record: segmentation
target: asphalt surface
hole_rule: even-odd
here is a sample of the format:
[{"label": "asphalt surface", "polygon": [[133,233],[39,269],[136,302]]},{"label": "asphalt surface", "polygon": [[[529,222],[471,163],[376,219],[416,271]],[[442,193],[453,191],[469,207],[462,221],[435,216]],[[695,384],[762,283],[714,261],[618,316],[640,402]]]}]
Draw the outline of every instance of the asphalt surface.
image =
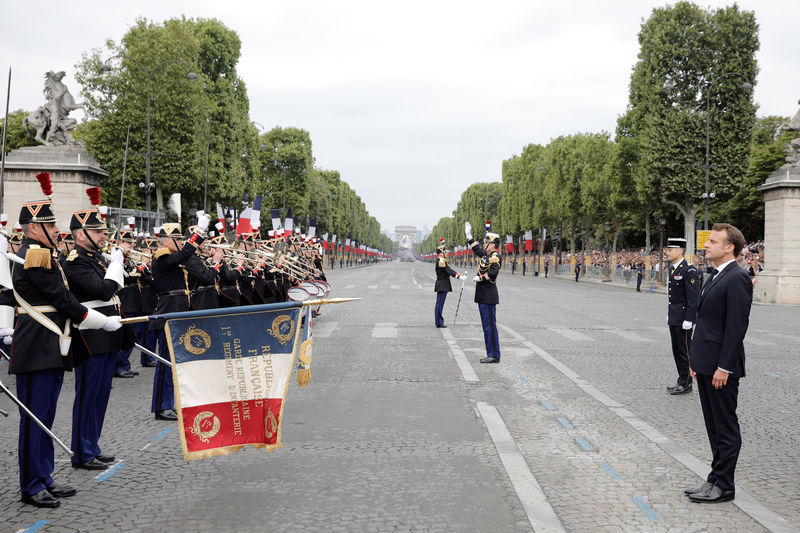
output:
[{"label": "asphalt surface", "polygon": [[[445,308],[446,330],[433,327],[433,265],[394,262],[327,272],[335,296],[363,297],[363,301],[326,307],[314,326],[314,354],[310,387],[300,389],[292,377],[283,417],[282,448],[269,453],[250,448],[231,455],[185,463],[175,423],[155,421],[149,411],[153,369],[133,366],[142,373],[134,379],[116,379],[100,446],[117,456],[116,467],[102,475],[70,468],[67,456],[56,449],[56,481],[74,485],[80,492],[52,511],[19,503],[16,443],[19,414],[8,399],[0,399],[0,407],[12,413],[1,421],[0,531],[443,531],[792,531],[800,528],[800,416],[800,307],[754,305],[746,341],[748,375],[740,385],[739,413],[744,443],[737,470],[737,498],[732,504],[692,505],[681,490],[702,483],[710,458],[697,392],[675,398],[664,391],[677,378],[669,346],[665,295],[563,279],[501,275],[498,313],[502,358],[500,365],[478,364],[485,352],[472,282],[466,282],[456,324],[452,325],[461,283],[455,280]],[[69,443],[74,382],[67,374],[53,431]],[[14,385],[2,363],[3,383]]]}]

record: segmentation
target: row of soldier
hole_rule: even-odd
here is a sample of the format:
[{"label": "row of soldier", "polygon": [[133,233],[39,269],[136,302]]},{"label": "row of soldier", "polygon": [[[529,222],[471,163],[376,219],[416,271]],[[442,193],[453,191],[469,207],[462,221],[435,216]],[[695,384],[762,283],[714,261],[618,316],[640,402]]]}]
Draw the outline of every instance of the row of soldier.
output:
[{"label": "row of soldier", "polygon": [[[75,370],[75,393],[72,415],[72,467],[90,470],[105,470],[116,458],[100,449],[99,443],[114,377],[134,377],[129,358],[135,342],[169,360],[162,321],[156,320],[134,324],[121,324],[120,318],[191,310],[286,301],[290,287],[305,277],[323,279],[321,252],[300,236],[281,243],[259,241],[254,233],[238,236],[238,249],[227,243],[219,228],[207,232],[210,220],[207,214],[198,212],[198,220],[185,237],[178,223],[163,223],[154,239],[135,238],[132,229],[115,232],[115,248],[109,249],[109,229],[97,207],[74,212],[70,220],[69,233],[59,233],[50,198],[49,174],[37,175],[47,199],[23,204],[19,218],[20,229],[0,242],[7,245],[3,258],[7,277],[0,292],[0,336],[9,354],[9,373],[15,376],[17,399],[20,405],[19,461],[21,500],[38,507],[58,507],[61,499],[76,494],[75,488],[53,481],[54,455],[52,428],[65,371]],[[176,420],[171,368],[143,357],[144,366],[156,365],[151,408],[158,420]]]}]

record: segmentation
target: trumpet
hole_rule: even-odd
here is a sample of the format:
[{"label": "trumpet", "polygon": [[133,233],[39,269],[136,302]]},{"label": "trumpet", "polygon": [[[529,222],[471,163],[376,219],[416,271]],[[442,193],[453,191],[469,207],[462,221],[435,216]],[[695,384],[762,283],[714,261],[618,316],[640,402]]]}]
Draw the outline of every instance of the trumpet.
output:
[{"label": "trumpet", "polygon": [[140,262],[144,262],[141,260],[145,259],[148,261],[152,261],[152,254],[144,252],[140,250],[131,249],[127,254],[133,261]]}]

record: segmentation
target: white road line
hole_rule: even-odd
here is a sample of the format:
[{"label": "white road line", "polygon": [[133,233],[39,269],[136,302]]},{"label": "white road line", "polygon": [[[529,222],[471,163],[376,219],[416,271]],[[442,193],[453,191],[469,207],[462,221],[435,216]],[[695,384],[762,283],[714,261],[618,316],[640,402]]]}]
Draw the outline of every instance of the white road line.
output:
[{"label": "white road line", "polygon": [[635,342],[654,342],[653,339],[643,337],[633,332],[607,326],[598,325],[597,328],[608,332],[616,335],[624,339],[629,340]]},{"label": "white road line", "polygon": [[369,286],[368,284],[368,289],[372,290],[376,290],[378,287],[378,285],[376,284],[370,284]]},{"label": "white road line", "polygon": [[448,329],[440,329],[440,330],[445,340],[446,340],[455,360],[461,371],[463,377],[466,382],[478,382],[479,378],[470,364],[463,351]]},{"label": "white road line", "polygon": [[595,339],[577,331],[569,329],[563,328],[551,327],[547,326],[546,329],[553,332],[558,334],[570,340],[579,341],[594,341]]},{"label": "white road line", "polygon": [[398,337],[397,327],[397,323],[392,323],[376,322],[373,328],[371,337],[376,338],[394,338]]},{"label": "white road line", "polygon": [[777,333],[765,332],[769,335],[774,336],[779,338],[796,342],[800,342],[800,337],[798,336],[780,333]]},{"label": "white road line", "polygon": [[496,408],[483,402],[477,402],[477,407],[492,439],[505,470],[518,496],[533,529],[536,533],[547,532],[562,532],[566,531],[546,497],[541,487],[531,471],[523,456]]},{"label": "white road line", "polygon": [[326,337],[330,337],[332,333],[338,326],[338,322],[314,322],[312,332],[314,337],[318,337],[322,338]]},{"label": "white road line", "polygon": [[754,345],[759,346],[775,346],[776,343],[755,338],[746,335],[743,342],[748,342]]},{"label": "white road line", "polygon": [[352,289],[355,288],[355,285],[349,284],[351,285],[344,286],[343,289],[346,290]]},{"label": "white road line", "polygon": [[400,288],[400,285],[398,285],[392,284],[391,286],[390,284],[390,289],[397,290],[401,289]]},{"label": "white road line", "polygon": [[[575,372],[544,350],[529,341],[523,343],[596,400],[607,407],[649,440],[660,447],[667,454],[693,472],[705,480],[709,470],[709,465],[699,460],[655,428],[647,423],[615,400],[584,380]],[[737,487],[736,499],[732,503],[770,531],[779,533],[797,531],[786,520],[759,502],[741,487]]]}]

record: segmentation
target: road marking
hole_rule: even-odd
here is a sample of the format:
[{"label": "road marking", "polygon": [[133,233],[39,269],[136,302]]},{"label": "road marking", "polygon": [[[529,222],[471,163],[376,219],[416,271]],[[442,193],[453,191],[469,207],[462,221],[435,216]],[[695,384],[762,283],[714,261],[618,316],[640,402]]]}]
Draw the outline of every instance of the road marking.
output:
[{"label": "road marking", "polygon": [[373,328],[371,337],[376,338],[394,338],[398,337],[397,327],[397,323],[392,323],[376,322]]},{"label": "road marking", "polygon": [[376,290],[378,287],[378,285],[376,284],[370,284],[369,286],[368,284],[368,289],[372,290]]},{"label": "road marking", "polygon": [[632,497],[632,501],[645,513],[648,518],[655,521],[659,521],[660,519],[653,509],[649,505],[645,500],[640,497]]},{"label": "road marking", "polygon": [[442,335],[446,341],[461,372],[463,377],[466,382],[479,382],[479,378],[468,361],[464,353],[450,331],[448,329],[440,328]]},{"label": "road marking", "polygon": [[776,343],[755,338],[749,337],[751,336],[745,336],[744,341],[744,342],[748,342],[757,346],[774,346],[777,344]]},{"label": "road marking", "polygon": [[581,437],[575,437],[575,441],[584,451],[591,452],[596,450],[594,448],[585,438]]},{"label": "road marking", "polygon": [[351,285],[344,286],[343,289],[346,290],[352,289],[355,288],[355,285],[349,284]]},{"label": "road marking", "polygon": [[767,375],[777,378],[780,378],[780,376],[776,374],[771,372],[765,372],[767,371],[763,372]]},{"label": "road marking", "polygon": [[392,284],[391,286],[390,284],[390,289],[397,290],[401,289],[400,288],[400,285],[398,285]]},{"label": "road marking", "polygon": [[791,335],[787,334],[779,333],[775,333],[765,332],[769,335],[774,336],[779,338],[796,342],[800,342],[800,336]]},{"label": "road marking", "polygon": [[39,530],[46,525],[50,521],[46,520],[40,520],[25,529],[20,529],[15,533],[33,533]]},{"label": "road marking", "polygon": [[555,411],[556,409],[553,403],[542,399],[541,404],[542,406],[549,411]]},{"label": "road marking", "polygon": [[333,332],[338,326],[338,322],[325,322],[321,323],[317,322],[313,322],[313,336],[323,338],[330,337]]},{"label": "road marking", "polygon": [[156,441],[157,441],[161,440],[175,428],[171,427],[165,429],[158,434],[151,440]]},{"label": "road marking", "polygon": [[120,462],[104,472],[98,475],[95,479],[100,482],[104,482],[109,479],[122,468],[125,466],[125,463]]},{"label": "road marking", "polygon": [[477,407],[485,424],[506,472],[518,496],[533,529],[536,533],[545,532],[566,532],[564,528],[542,490],[540,485],[533,475],[517,445],[495,407],[483,402],[477,402]]},{"label": "road marking", "polygon": [[608,463],[604,462],[605,463],[600,463],[601,468],[613,479],[618,480],[622,479],[621,478],[621,477]]},{"label": "road marking", "polygon": [[561,417],[558,417],[557,420],[562,426],[565,429],[571,430],[575,429],[573,425],[565,418]]},{"label": "road marking", "polygon": [[653,342],[653,339],[643,337],[633,332],[629,331],[623,330],[609,326],[598,325],[597,328],[601,330],[607,331],[620,337],[624,339],[629,340],[635,342]]},{"label": "road marking", "polygon": [[558,334],[570,340],[579,341],[593,341],[596,340],[582,333],[568,329],[564,328],[552,327],[547,326],[546,329],[553,332]]},{"label": "road marking", "polygon": [[[660,447],[667,454],[703,479],[707,476],[709,465],[698,459],[662,433],[627,409],[621,404],[581,378],[578,374],[559,361],[547,352],[529,341],[523,343],[531,349],[588,394],[607,407],[649,440]],[[779,533],[797,531],[786,520],[759,502],[751,495],[742,488],[738,488],[736,498],[732,503],[770,531]]]}]

